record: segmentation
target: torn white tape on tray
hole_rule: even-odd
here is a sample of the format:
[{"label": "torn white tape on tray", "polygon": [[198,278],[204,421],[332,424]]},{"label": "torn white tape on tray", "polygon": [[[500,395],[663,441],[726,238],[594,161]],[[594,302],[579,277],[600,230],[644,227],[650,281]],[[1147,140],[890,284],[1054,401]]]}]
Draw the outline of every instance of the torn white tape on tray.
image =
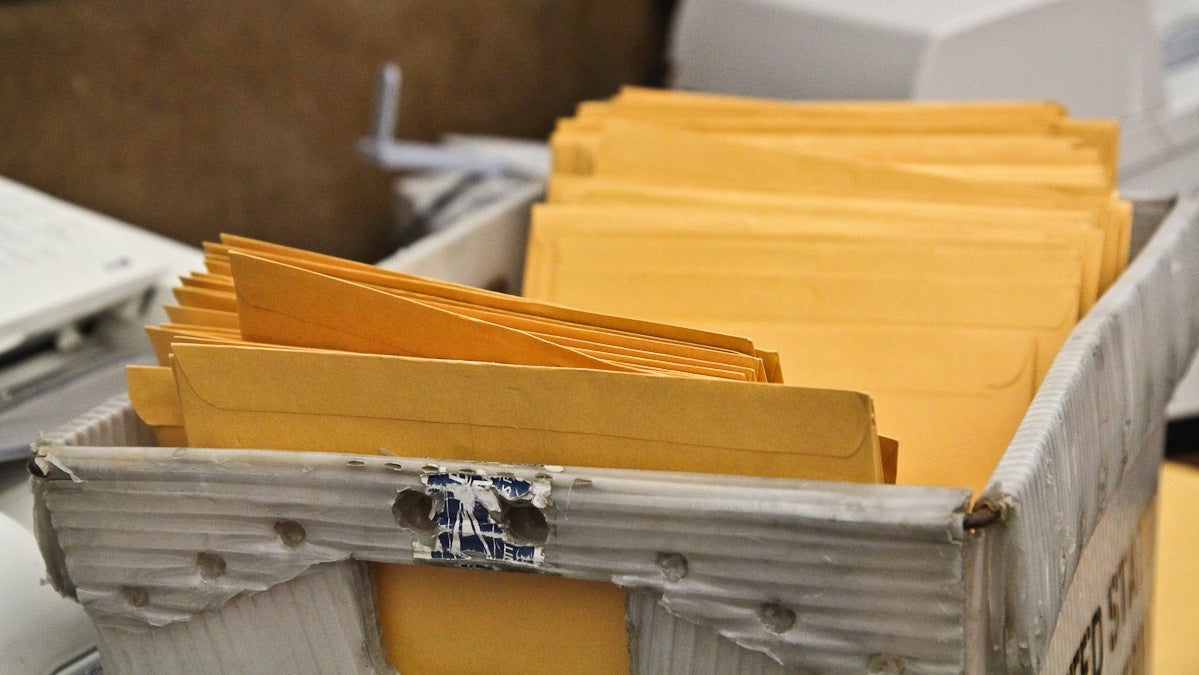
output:
[{"label": "torn white tape on tray", "polygon": [[466,567],[488,569],[513,568],[527,569],[536,568],[545,560],[542,546],[549,537],[549,527],[543,511],[549,504],[550,482],[548,478],[525,480],[509,476],[489,476],[479,473],[439,472],[422,475],[425,493],[405,489],[397,496],[395,510],[397,521],[403,526],[414,531],[413,554],[415,559]]}]

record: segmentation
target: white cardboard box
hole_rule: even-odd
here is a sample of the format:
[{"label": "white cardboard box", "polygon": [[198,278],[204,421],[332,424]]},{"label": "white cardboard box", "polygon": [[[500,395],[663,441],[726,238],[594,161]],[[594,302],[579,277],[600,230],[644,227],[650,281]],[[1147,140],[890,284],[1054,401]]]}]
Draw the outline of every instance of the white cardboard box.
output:
[{"label": "white cardboard box", "polygon": [[1078,326],[1059,355],[973,513],[966,490],[852,484],[560,467],[471,464],[424,458],[151,447],[152,436],[121,399],[111,402],[38,443],[32,463],[40,542],[54,586],[80,600],[98,628],[106,673],[259,672],[390,672],[380,655],[364,561],[426,564],[430,542],[396,507],[400,493],[434,495],[439,481],[457,482],[456,499],[490,499],[503,485],[519,485],[520,499],[544,518],[549,530],[529,564],[546,573],[614,582],[628,589],[630,651],[635,673],[958,672],[1141,672],[1145,663],[1144,618],[1151,590],[1154,501],[1168,402],[1199,337],[1199,201],[1177,203],[1122,277]]}]

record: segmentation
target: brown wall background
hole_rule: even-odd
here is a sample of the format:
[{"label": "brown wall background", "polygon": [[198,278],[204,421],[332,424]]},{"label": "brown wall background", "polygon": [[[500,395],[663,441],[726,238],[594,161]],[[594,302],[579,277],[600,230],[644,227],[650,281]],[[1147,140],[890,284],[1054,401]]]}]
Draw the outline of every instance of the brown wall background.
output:
[{"label": "brown wall background", "polygon": [[660,76],[666,4],[649,0],[580,1],[420,0],[279,1],[28,0],[0,2],[0,174],[66,199],[194,245],[225,230],[363,260],[376,259],[391,249],[395,236],[390,210],[390,175],[358,158],[354,143],[368,131],[377,67],[389,59],[405,70],[398,136],[429,140],[451,131],[545,139],[557,117],[570,113],[579,100],[609,96],[623,83],[656,83]]}]

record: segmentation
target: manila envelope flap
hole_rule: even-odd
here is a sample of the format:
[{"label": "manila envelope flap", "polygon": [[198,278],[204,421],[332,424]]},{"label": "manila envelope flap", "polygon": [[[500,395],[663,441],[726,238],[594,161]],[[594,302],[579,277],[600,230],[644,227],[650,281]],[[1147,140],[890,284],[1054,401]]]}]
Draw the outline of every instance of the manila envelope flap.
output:
[{"label": "manila envelope flap", "polygon": [[195,307],[185,307],[177,305],[164,305],[163,309],[171,323],[200,325],[237,330],[239,325],[236,313]]},{"label": "manila envelope flap", "polygon": [[[630,364],[640,363],[630,357],[636,353],[651,352],[653,360],[665,362],[657,365],[668,370],[706,374],[693,367],[696,359],[723,373],[715,375],[732,379],[767,380],[768,376],[757,356],[735,351],[626,332],[610,328],[599,328],[525,313],[512,309],[483,306],[463,300],[445,298],[406,288],[394,288],[389,283],[397,279],[378,270],[364,270],[354,267],[339,267],[303,259],[284,259],[273,254],[256,252],[251,255],[364,286],[392,295],[396,295],[432,308],[483,321],[523,332],[558,345],[572,348],[604,360]],[[654,363],[644,362],[646,368],[656,368]],[[430,285],[426,290],[436,289]]]},{"label": "manila envelope flap", "polygon": [[[677,326],[602,314],[530,300],[525,298],[417,276],[312,252],[227,234],[221,235],[226,254],[233,249],[247,249],[248,253],[360,283],[392,289],[435,295],[441,298],[473,303],[485,307],[524,313],[533,316],[582,324],[596,327],[753,354],[753,343],[746,338],[719,334]],[[219,247],[208,246],[215,254]]]},{"label": "manila envelope flap", "polygon": [[173,372],[169,366],[127,365],[126,370],[127,388],[132,407],[142,421],[151,426],[183,426],[183,418]]},{"label": "manila envelope flap", "polygon": [[506,462],[703,472],[869,482],[881,482],[883,476],[871,401],[865,394],[848,391],[599,371],[330,352],[181,344],[174,346],[173,362],[189,440],[200,447],[252,447],[374,453],[385,447],[395,454]]},{"label": "manila envelope flap", "polygon": [[193,307],[224,312],[237,312],[235,297],[231,292],[185,286],[177,286],[172,289],[173,294],[180,305],[186,307]]},{"label": "manila envelope flap", "polygon": [[867,193],[877,196],[921,195],[942,201],[1005,204],[1053,204],[1062,206],[1096,198],[1092,190],[1028,186],[1010,182],[971,180],[941,176],[903,168],[892,164],[818,155],[745,144],[669,128],[613,120],[606,126],[595,163],[595,174],[602,177],[643,178],[660,182],[698,186],[793,191],[801,184],[804,192],[848,195]]},{"label": "manila envelope flap", "polygon": [[519,331],[447,311],[341,279],[234,251],[230,256],[236,287],[242,336],[249,341],[350,351],[502,363],[633,371],[634,367],[605,361]]},{"label": "manila envelope flap", "polygon": [[169,366],[169,355],[171,351],[171,341],[181,336],[208,337],[226,341],[240,342],[240,334],[235,330],[231,330],[197,325],[168,323],[164,324],[145,326],[144,331],[160,366]]}]

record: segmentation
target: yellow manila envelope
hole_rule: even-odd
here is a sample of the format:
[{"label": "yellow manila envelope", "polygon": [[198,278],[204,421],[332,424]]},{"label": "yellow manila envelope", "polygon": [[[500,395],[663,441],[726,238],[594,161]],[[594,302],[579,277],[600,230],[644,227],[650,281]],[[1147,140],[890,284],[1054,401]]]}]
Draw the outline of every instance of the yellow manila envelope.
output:
[{"label": "yellow manila envelope", "polygon": [[146,326],[144,330],[155,354],[157,362],[162,366],[170,366],[169,357],[172,343],[184,338],[196,340],[218,341],[228,343],[251,344],[241,338],[240,332],[207,326],[200,326],[185,324],[164,323],[156,326]]},{"label": "yellow manila envelope", "polygon": [[603,334],[564,336],[527,332],[505,325],[507,317],[500,315],[496,323],[463,313],[457,306],[439,307],[374,288],[245,254],[233,253],[231,259],[237,286],[241,330],[245,339],[260,342],[383,354],[407,355],[509,363],[634,371],[643,369],[751,381],[766,378],[762,360],[742,355],[742,364],[705,360],[605,343]]},{"label": "yellow manila envelope", "polygon": [[[248,243],[216,254],[210,249],[210,255],[221,255],[227,261],[231,251],[287,264],[306,270],[353,282],[454,313],[522,331],[539,338],[607,360],[636,366],[702,374],[707,371],[697,368],[697,362],[706,362],[705,369],[746,373],[736,378],[766,382],[779,369],[766,367],[766,357],[746,339],[656,323],[579,311],[414,276],[246,239]],[[656,365],[645,361],[647,357],[668,363]]]},{"label": "yellow manila envelope", "polygon": [[785,102],[707,94],[627,88],[609,102],[582,102],[573,118],[560,120],[551,139],[555,171],[591,172],[598,134],[610,120],[635,121],[707,133],[715,136],[802,148],[813,152],[891,161],[968,163],[977,162],[1032,164],[1099,164],[1114,185],[1118,125],[1110,120],[1079,120],[1067,118],[1065,108],[1053,103],[1011,102],[934,103],[903,101],[837,102]]},{"label": "yellow manila envelope", "polygon": [[727,117],[696,118],[688,117],[649,119],[619,114],[602,120],[563,120],[557,124],[550,141],[554,154],[553,175],[585,175],[593,172],[605,128],[612,118],[701,132],[722,140],[829,156],[844,156],[911,167],[999,176],[1007,176],[1005,169],[1018,166],[1032,169],[1031,177],[1052,181],[1077,181],[1081,184],[1100,182],[1111,184],[1113,176],[1104,151],[1075,137],[1012,133],[950,133],[869,131],[864,133],[837,129],[824,131],[814,128],[791,131],[779,129],[774,125],[758,128],[761,119],[731,120]]},{"label": "yellow manila envelope", "polygon": [[171,290],[180,306],[235,313],[237,309],[235,298],[231,291],[200,288],[189,286],[177,286]]},{"label": "yellow manila envelope", "polygon": [[751,132],[732,134],[719,134],[720,138],[827,155],[845,155],[861,159],[927,167],[942,166],[947,169],[966,170],[983,166],[1004,166],[1021,165],[1046,171],[1048,177],[1057,177],[1055,171],[1067,167],[1098,168],[1098,175],[1087,170],[1086,174],[1105,177],[1098,148],[1083,145],[1076,138],[1028,134],[990,133],[823,133]]},{"label": "yellow manila envelope", "polygon": [[231,260],[236,284],[242,335],[250,341],[371,353],[538,365],[617,370],[633,370],[538,338],[522,332],[445,311],[361,285],[255,257],[233,253]]},{"label": "yellow manila envelope", "polygon": [[[1079,243],[988,228],[975,232],[953,227],[912,232],[897,223],[737,214],[727,210],[613,205],[548,204],[535,207],[526,275],[526,295],[610,312],[615,305],[631,316],[656,316],[628,306],[648,301],[666,307],[677,300],[679,310],[656,315],[659,320],[676,320],[688,307],[717,314],[730,310],[802,319],[811,314],[800,306],[825,306],[831,311],[873,317],[874,308],[847,301],[857,297],[912,294],[905,303],[899,298],[878,309],[880,321],[920,321],[921,313],[942,324],[967,321],[984,325],[1025,326],[1056,330],[1079,318],[1081,278]],[[930,297],[931,304],[918,301],[924,291],[968,299],[972,292],[980,298],[973,308]],[[870,286],[871,278],[894,279],[903,287]],[[829,289],[838,284],[850,290],[844,298]],[[627,293],[603,283],[607,277]],[[708,296],[689,301],[684,296]],[[1010,287],[1011,299],[1002,295]]]},{"label": "yellow manila envelope", "polygon": [[[565,368],[549,368],[329,352],[175,344],[173,359],[184,418],[193,445],[412,455],[462,459],[787,476],[880,482],[884,475],[869,397],[851,392]],[[535,646],[522,662],[529,673],[577,673],[579,662],[560,658],[563,653],[585,654],[589,671],[626,673],[629,667],[623,591],[614,585],[522,574],[508,574],[407,565],[374,565],[374,577],[382,637],[392,665],[404,673],[487,673],[495,664],[480,664],[475,656],[426,639],[428,617],[443,609],[446,590],[471,598],[471,619],[510,643]],[[510,614],[513,605],[532,608],[534,621]],[[544,630],[547,621],[566,630]]]},{"label": "yellow manila envelope", "polygon": [[757,356],[753,343],[750,339],[655,322],[609,315],[557,305],[402,273],[306,251],[229,235],[222,235],[222,241],[257,257],[267,258],[340,278],[381,288],[430,295],[438,298],[475,304],[481,307],[524,314],[534,317],[577,324],[594,328],[708,347]]},{"label": "yellow manila envelope", "polygon": [[231,270],[227,256],[227,251],[211,252],[206,249],[204,257],[204,264],[209,273],[223,275],[231,278]]},{"label": "yellow manila envelope", "polygon": [[183,424],[183,418],[173,371],[171,367],[171,357],[175,344],[209,344],[298,349],[294,347],[254,343],[241,340],[235,336],[217,331],[210,331],[202,327],[190,327],[165,324],[160,327],[148,325],[145,329],[156,355],[159,366],[148,366],[131,364],[126,366],[127,388],[132,408],[142,421],[153,428],[161,446],[187,445]]},{"label": "yellow manila envelope", "polygon": [[[943,228],[957,226],[963,232],[976,231],[980,228],[997,228],[1036,232],[1053,241],[1073,242],[1080,254],[1083,266],[1082,311],[1088,311],[1098,296],[1100,279],[1115,276],[1120,269],[1105,270],[1102,266],[1108,262],[1104,255],[1104,235],[1091,212],[1084,209],[1060,209],[986,206],[892,199],[865,199],[735,190],[702,190],[684,187],[656,185],[591,177],[557,176],[550,180],[548,200],[551,204],[610,204],[686,208],[701,207],[710,213],[733,210],[739,213],[792,218],[800,221],[839,220],[845,225],[873,220],[911,231],[929,227]],[[984,266],[998,275],[1026,277],[1038,273],[1036,264],[1026,263],[1023,269],[1002,270],[993,264]]]},{"label": "yellow manila envelope", "polygon": [[214,344],[252,346],[267,346],[243,341],[237,333],[207,326],[193,326],[178,324],[162,324],[158,326],[146,326],[145,330],[156,356],[159,366],[148,366],[131,364],[126,366],[127,388],[132,408],[142,421],[153,428],[160,446],[187,446],[182,413],[171,363],[171,356],[174,344]]},{"label": "yellow manila envelope", "polygon": [[732,329],[753,329],[765,339],[786,345],[804,358],[784,357],[785,379],[808,386],[868,391],[874,403],[878,432],[900,443],[897,483],[970,488],[979,495],[1037,391],[1035,337],[1025,332],[981,329],[853,324],[768,325],[730,320],[723,323]]},{"label": "yellow manila envelope", "polygon": [[891,163],[817,154],[735,141],[682,130],[624,121],[611,121],[606,127],[600,142],[595,169],[596,176],[629,179],[643,178],[659,183],[777,191],[840,194],[868,193],[876,196],[919,197],[935,201],[987,203],[1012,206],[1029,205],[1068,206],[1079,200],[1099,201],[1109,196],[1112,186],[1026,185],[1011,175],[1002,180],[963,179],[905,167]]},{"label": "yellow manila envelope", "polygon": [[[762,341],[761,324],[872,322],[882,324],[935,325],[1029,330],[1038,336],[1037,382],[1041,379],[1080,315],[1080,268],[1076,251],[1059,252],[1041,243],[997,249],[947,237],[922,244],[892,232],[888,239],[869,237],[871,227],[849,228],[864,240],[837,246],[785,233],[785,222],[774,237],[753,230],[759,219],[722,221],[690,211],[676,220],[671,209],[658,210],[658,220],[644,218],[646,211],[606,206],[593,215],[569,205],[554,204],[535,209],[525,293],[532,297],[601,311],[728,331],[724,319],[735,318],[743,323],[756,321],[753,336]],[[807,358],[786,344],[767,343],[782,350],[787,360]],[[999,267],[1005,254],[1014,268]]]},{"label": "yellow manila envelope", "polygon": [[170,322],[180,324],[186,324],[207,326],[237,330],[239,326],[236,313],[192,307],[185,307],[177,305],[165,305],[163,308]]},{"label": "yellow manila envelope", "polygon": [[599,371],[401,357],[314,350],[293,350],[175,343],[172,348],[176,379],[191,443],[201,447],[248,447],[376,453],[383,447],[396,454],[521,463],[612,467],[877,482],[882,478],[870,399],[863,394],[777,385]]},{"label": "yellow manila envelope", "polygon": [[[1079,270],[1077,256],[1031,246],[1021,249],[1005,274],[989,276],[987,263],[1002,257],[984,247],[970,255],[968,244],[946,240],[920,250],[916,244],[867,241],[856,247],[846,245],[803,248],[772,241],[751,250],[762,254],[745,258],[731,227],[698,234],[696,240],[711,247],[688,249],[683,224],[670,228],[642,228],[624,218],[578,228],[577,236],[544,240],[537,220],[531,237],[527,295],[601,311],[694,325],[709,330],[749,335],[782,353],[784,380],[805,385],[869,391],[875,400],[880,432],[900,442],[899,482],[981,489],[1019,422],[1056,351],[1079,316]],[[1023,262],[1032,262],[1027,278],[1010,275]],[[1036,273],[1049,274],[1048,282],[1037,282]],[[595,257],[620,263],[604,264]]]},{"label": "yellow manila envelope", "polygon": [[160,446],[165,447],[180,446],[184,447],[188,445],[184,427],[184,421],[173,373],[170,366],[155,366],[127,365],[126,370],[127,387],[131,404],[139,418],[154,430]]},{"label": "yellow manila envelope", "polygon": [[1086,141],[1091,140],[1072,129],[1062,129],[1068,111],[1060,104],[1044,102],[955,102],[869,101],[789,102],[684,92],[627,88],[608,101],[581,103],[576,110],[576,114],[557,127],[573,131],[593,129],[615,120],[633,120],[709,133],[930,134],[1066,135]]},{"label": "yellow manila envelope", "polygon": [[1087,145],[1096,149],[1107,172],[1109,181],[1115,186],[1118,176],[1118,148],[1120,132],[1119,122],[1108,119],[1089,119],[1065,118],[1054,124],[1054,132],[1076,138]]},{"label": "yellow manila envelope", "polygon": [[875,400],[880,431],[903,444],[897,475],[900,483],[982,488],[1065,337],[1127,263],[1132,210],[1115,190],[1119,125],[1109,120],[1071,120],[1063,107],[1050,103],[783,102],[708,94],[627,88],[608,101],[581,103],[574,118],[559,121],[551,140],[555,163],[546,205],[535,207],[523,292],[536,299],[744,335],[780,351],[786,380],[810,386],[867,390]]},{"label": "yellow manila envelope", "polygon": [[548,200],[552,203],[593,203],[600,202],[737,208],[747,213],[769,213],[788,215],[893,218],[916,224],[933,223],[985,226],[1055,232],[1059,236],[1078,236],[1087,240],[1081,245],[1087,250],[1101,250],[1097,264],[1087,257],[1086,265],[1100,264],[1099,278],[1108,284],[1126,265],[1131,221],[1131,203],[1113,198],[1107,208],[1091,204],[1080,204],[1071,207],[953,203],[913,198],[856,197],[849,195],[802,194],[744,189],[718,189],[656,184],[643,180],[634,181],[590,176],[553,176],[549,183]]},{"label": "yellow manila envelope", "polygon": [[[1077,280],[1081,269],[1080,301],[1093,301],[1098,294],[1100,242],[1088,229],[998,228],[985,223],[920,221],[900,215],[885,217],[878,215],[763,211],[731,206],[601,203],[551,203],[534,206],[532,218],[533,236],[552,237],[572,236],[589,238],[599,249],[592,257],[616,266],[624,261],[604,258],[613,250],[603,248],[606,236],[644,237],[649,245],[658,244],[652,253],[637,255],[636,260],[651,261],[664,268],[678,261],[662,259],[677,241],[718,251],[728,247],[726,266],[733,267],[750,262],[772,268],[795,268],[801,261],[786,265],[794,247],[813,241],[891,244],[912,247],[920,245],[935,253],[947,246],[962,248],[994,259],[994,264],[971,267],[948,255],[937,271],[1010,279],[1015,275],[1048,280]],[[1042,260],[1027,260],[1038,251],[1067,253],[1073,262],[1066,266],[1046,266]],[[842,272],[873,275],[876,269],[851,267]],[[896,264],[906,266],[906,258],[897,257]]]},{"label": "yellow manila envelope", "polygon": [[[866,315],[874,318],[874,326],[974,327],[1025,331],[1035,342],[1034,379],[1039,384],[1077,321],[1078,302],[1074,289],[1026,283],[1005,287],[1002,283],[943,278],[930,282],[899,277],[807,277],[749,273],[713,276],[666,274],[624,269],[620,275],[603,271],[576,270],[556,285],[563,300],[638,316],[651,316],[670,321],[727,330],[734,320],[738,328],[763,340],[786,326],[861,323]],[[788,363],[809,358],[790,343],[767,343],[783,351]],[[598,298],[588,291],[599,284],[610,293]],[[757,302],[765,293],[761,289],[771,289],[774,301]],[[740,310],[716,309],[728,307],[733,302]],[[647,281],[655,292],[646,292]],[[628,300],[611,300],[622,295]]]},{"label": "yellow manila envelope", "polygon": [[[834,156],[741,141],[692,131],[625,120],[613,120],[605,124],[597,146],[592,174],[604,177],[620,177],[675,184],[699,184],[724,188],[744,188],[791,192],[843,193],[857,189],[877,197],[891,193],[948,202],[981,201],[994,204],[1068,206],[1072,203],[1096,204],[1110,199],[1115,183],[1108,178],[1089,185],[1070,178],[1058,184],[1028,185],[1020,165],[1008,165],[1012,170],[992,179],[945,176],[929,170],[907,168],[897,163],[867,160],[845,155]],[[1074,165],[1049,165],[1067,168]]]},{"label": "yellow manila envelope", "polygon": [[917,230],[927,224],[958,225],[964,229],[993,228],[1037,231],[1057,241],[1074,240],[1083,254],[1084,285],[1083,312],[1090,308],[1098,294],[1101,279],[1113,278],[1126,262],[1107,255],[1103,227],[1094,212],[1084,209],[1034,209],[1030,207],[940,203],[910,199],[864,199],[818,195],[708,189],[655,185],[651,183],[603,179],[592,176],[554,176],[549,183],[548,200],[550,204],[612,204],[653,206],[700,207],[709,210],[732,210],[759,215],[808,218],[845,218],[845,227],[868,217]]},{"label": "yellow manila envelope", "polygon": [[[1007,181],[1017,184],[1036,184],[1095,189],[1111,189],[1113,183],[1107,167],[1101,162],[1098,149],[1080,146],[1074,139],[1001,135],[981,136],[922,136],[887,134],[842,135],[830,134],[721,134],[710,134],[713,139],[816,156],[843,157],[888,164],[913,171],[972,179]],[[602,152],[603,133],[593,132],[594,138],[583,141],[590,154],[588,165],[594,170],[597,155]],[[970,148],[974,152],[964,153],[962,148]]]},{"label": "yellow manila envelope", "polygon": [[973,180],[1007,182],[1017,185],[1050,185],[1068,188],[1103,190],[1112,189],[1105,168],[1097,163],[1087,164],[1063,164],[1027,162],[995,163],[984,163],[980,162],[961,164],[897,161],[896,166],[918,172]]},{"label": "yellow manila envelope", "polygon": [[[1058,194],[1106,198],[1115,192],[1119,126],[1114,120],[1084,120],[1068,118],[1063,107],[1052,103],[1026,102],[915,103],[911,102],[785,102],[720,95],[628,88],[608,102],[584,102],[574,118],[561,120],[551,140],[556,173],[595,174],[602,145],[624,140],[624,150],[661,157],[661,147],[641,145],[646,136],[628,139],[624,130],[640,125],[665,139],[677,130],[727,143],[720,153],[729,167],[740,168],[742,151],[733,146],[756,145],[776,158],[793,150],[805,156],[866,160],[875,165],[903,169],[908,173],[997,181],[1010,187],[1035,184],[1066,189]],[[1115,236],[1126,235],[1130,225],[1127,202],[1116,201],[1104,209],[1116,212],[1114,218],[1101,218]],[[696,156],[674,157],[684,164],[695,165]],[[644,181],[663,180],[663,174],[652,172]],[[1113,243],[1109,255],[1125,249]],[[808,185],[795,185],[794,190],[810,190]]]},{"label": "yellow manila envelope", "polygon": [[194,272],[186,276],[180,277],[180,281],[183,286],[221,291],[232,291],[232,283],[228,278],[222,275],[217,275],[209,273]]},{"label": "yellow manila envelope", "polygon": [[1097,152],[1114,184],[1117,166],[1119,126],[1115,120],[1070,118],[1062,105],[1050,102],[915,102],[909,101],[785,102],[710,94],[626,87],[608,104],[602,104],[589,111],[587,103],[580,105],[580,118],[601,118],[614,114],[637,119],[653,119],[656,114],[669,113],[676,121],[707,117],[711,124],[729,120],[745,129],[760,132],[775,127],[792,132],[805,127],[823,133],[847,132],[859,134],[981,134],[1000,135],[1006,138],[1032,134],[1043,137],[1063,137]]},{"label": "yellow manila envelope", "polygon": [[[871,244],[902,245],[913,251],[922,246],[932,253],[941,252],[945,246],[959,248],[977,260],[982,256],[993,258],[994,264],[973,268],[974,275],[1010,278],[1012,274],[1050,280],[1076,280],[1083,271],[1081,299],[1092,297],[1098,288],[1095,266],[1084,266],[1084,258],[1095,256],[1094,240],[1068,233],[956,223],[928,222],[918,227],[901,217],[890,218],[848,215],[763,213],[729,207],[678,206],[629,204],[551,204],[536,205],[532,218],[532,235],[589,237],[596,246],[602,247],[605,236],[644,237],[649,245],[659,242],[653,254],[640,255],[637,259],[652,260],[669,250],[671,241],[701,242],[715,250],[727,244],[730,265],[740,264],[754,257],[763,257],[772,268],[784,264],[792,252],[787,247],[809,246],[810,242],[861,246]],[[1039,250],[1074,261],[1070,264],[1046,266],[1042,260],[1027,260]],[[952,272],[970,268],[947,254],[937,267],[937,272]],[[871,268],[847,268],[848,272],[873,273]],[[536,271],[533,261],[527,261],[526,271]],[[679,261],[660,260],[663,267]],[[603,260],[602,250],[592,257]],[[905,258],[897,257],[898,264],[905,264]],[[535,261],[555,265],[554,261]],[[623,261],[611,260],[613,266]]]},{"label": "yellow manila envelope", "polygon": [[[537,335],[449,311],[354,283],[257,258],[234,253],[233,266],[238,285],[242,331],[246,339],[261,342],[371,353],[449,358],[530,365],[542,365],[628,371],[665,372],[751,381],[757,379],[754,369],[608,345],[586,340]],[[756,369],[765,372],[759,361]]]},{"label": "yellow manila envelope", "polygon": [[[906,199],[915,198],[938,202],[1020,207],[1088,209],[1104,233],[1104,271],[1123,269],[1119,257],[1130,226],[1126,205],[1110,186],[1030,185],[1013,176],[1005,180],[970,179],[908,169],[893,164],[811,154],[728,141],[686,131],[620,121],[610,123],[603,136],[593,173],[600,177],[700,188],[757,190],[772,192]],[[1109,271],[1100,282],[1101,289],[1109,286],[1113,277]]]},{"label": "yellow manila envelope", "polygon": [[481,307],[457,301],[430,298],[427,302],[462,314],[524,331],[559,344],[613,353],[652,354],[658,358],[690,363],[728,366],[752,372],[751,381],[771,381],[764,358],[759,352],[752,356],[744,353],[602,328],[597,328],[563,321],[532,316],[504,310]]}]

